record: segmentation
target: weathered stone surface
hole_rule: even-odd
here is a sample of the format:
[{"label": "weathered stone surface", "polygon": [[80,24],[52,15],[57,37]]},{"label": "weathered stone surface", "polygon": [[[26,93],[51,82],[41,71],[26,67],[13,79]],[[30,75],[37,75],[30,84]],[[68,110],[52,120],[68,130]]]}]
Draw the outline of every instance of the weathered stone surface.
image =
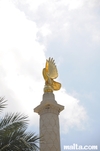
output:
[{"label": "weathered stone surface", "polygon": [[44,93],[43,95],[43,99],[40,104],[40,105],[35,108],[34,111],[35,112],[39,114],[40,116],[40,136],[42,136],[42,141],[40,143],[40,151],[60,151],[60,140],[59,123],[59,116],[58,118],[59,113],[65,108],[61,105],[57,104],[57,102],[55,100],[54,94],[51,92],[47,92],[49,93]]}]

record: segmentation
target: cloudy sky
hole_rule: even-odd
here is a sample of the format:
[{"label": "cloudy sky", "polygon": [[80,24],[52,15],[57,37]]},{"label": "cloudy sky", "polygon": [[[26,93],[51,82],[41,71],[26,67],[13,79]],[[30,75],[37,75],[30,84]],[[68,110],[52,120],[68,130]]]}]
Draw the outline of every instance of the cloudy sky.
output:
[{"label": "cloudy sky", "polygon": [[63,145],[71,145],[74,143],[81,145],[100,145],[100,117],[99,119],[100,111],[100,97],[99,93],[100,89],[100,1],[98,0],[26,0],[0,0],[0,96],[4,96],[8,101],[8,105],[4,112],[21,112],[28,115],[30,120],[29,125],[29,129],[36,132],[38,135],[39,131],[39,117],[33,110],[42,100],[44,81],[42,75],[42,70],[44,67],[46,58],[50,57],[54,58],[58,69],[59,75],[57,81],[61,82],[62,86],[61,91],[54,92],[55,94],[56,101],[60,104],[65,106],[65,110],[61,112],[60,117],[61,150],[63,151]]}]

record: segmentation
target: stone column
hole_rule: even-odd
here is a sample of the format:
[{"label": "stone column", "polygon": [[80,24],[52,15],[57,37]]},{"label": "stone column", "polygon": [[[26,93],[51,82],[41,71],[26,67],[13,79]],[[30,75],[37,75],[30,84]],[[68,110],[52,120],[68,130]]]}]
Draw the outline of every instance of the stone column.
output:
[{"label": "stone column", "polygon": [[43,99],[40,104],[40,105],[35,108],[34,111],[35,112],[39,114],[40,116],[40,134],[42,141],[40,141],[40,151],[58,151],[62,150],[60,148],[60,140],[59,123],[59,118],[58,116],[60,112],[64,109],[64,106],[58,104],[55,100],[54,94],[51,92],[45,92],[43,95]]}]

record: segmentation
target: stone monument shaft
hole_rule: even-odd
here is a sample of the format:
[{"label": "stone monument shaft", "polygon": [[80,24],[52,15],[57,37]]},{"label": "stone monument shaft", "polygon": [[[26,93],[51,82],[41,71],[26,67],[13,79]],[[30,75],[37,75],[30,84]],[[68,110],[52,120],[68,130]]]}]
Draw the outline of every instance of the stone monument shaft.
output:
[{"label": "stone monument shaft", "polygon": [[34,112],[38,113],[40,116],[40,134],[42,141],[40,141],[40,151],[60,151],[60,139],[59,122],[59,113],[65,108],[61,105],[57,104],[57,102],[55,100],[54,94],[51,92],[45,92],[43,95],[43,99],[39,106],[37,106],[34,110]]}]

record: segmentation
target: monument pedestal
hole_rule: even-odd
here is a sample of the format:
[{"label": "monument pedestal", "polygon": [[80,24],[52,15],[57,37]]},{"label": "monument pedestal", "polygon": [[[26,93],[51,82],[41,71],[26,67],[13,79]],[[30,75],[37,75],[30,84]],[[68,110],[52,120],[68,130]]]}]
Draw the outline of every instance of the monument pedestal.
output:
[{"label": "monument pedestal", "polygon": [[61,105],[56,102],[55,99],[54,94],[51,92],[45,92],[43,95],[43,99],[40,104],[40,105],[35,108],[34,111],[35,112],[39,114],[40,116],[40,136],[42,140],[41,142],[40,140],[40,151],[60,151],[60,140],[59,123],[59,118],[58,116],[60,112],[64,109],[64,106]]}]

